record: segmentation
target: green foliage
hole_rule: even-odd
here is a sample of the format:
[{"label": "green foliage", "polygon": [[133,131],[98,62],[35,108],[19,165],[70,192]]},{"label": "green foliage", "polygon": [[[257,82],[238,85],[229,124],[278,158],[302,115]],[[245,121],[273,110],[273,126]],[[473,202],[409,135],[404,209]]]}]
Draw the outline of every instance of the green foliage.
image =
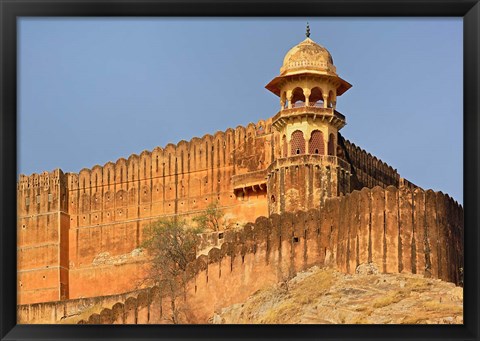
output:
[{"label": "green foliage", "polygon": [[179,308],[176,302],[176,298],[185,292],[186,282],[185,271],[189,262],[193,261],[196,256],[196,248],[197,238],[196,234],[203,231],[199,228],[188,228],[185,222],[172,219],[161,219],[147,227],[144,231],[144,241],[142,245],[147,251],[152,258],[150,271],[146,280],[158,285],[161,291],[169,295],[171,300],[172,312],[171,320],[174,324],[179,322]]},{"label": "green foliage", "polygon": [[144,242],[142,246],[146,249],[153,258],[152,262],[156,265],[161,265],[162,270],[168,270],[170,275],[178,275],[178,271],[185,271],[187,263],[195,259],[196,234],[200,232],[200,229],[191,229],[187,227],[184,221],[179,222],[171,219],[162,219],[147,227],[144,232]]},{"label": "green foliage", "polygon": [[207,230],[218,231],[222,228],[228,228],[228,227],[224,218],[224,214],[223,210],[219,208],[218,201],[216,201],[209,204],[206,209],[203,213],[193,218],[193,220],[197,225],[197,227],[203,230]]}]

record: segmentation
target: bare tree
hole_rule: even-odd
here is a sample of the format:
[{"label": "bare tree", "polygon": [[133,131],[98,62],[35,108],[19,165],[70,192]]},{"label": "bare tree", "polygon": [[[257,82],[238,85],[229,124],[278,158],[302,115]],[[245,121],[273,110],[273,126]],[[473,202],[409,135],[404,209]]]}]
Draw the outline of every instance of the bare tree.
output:
[{"label": "bare tree", "polygon": [[196,234],[202,231],[198,228],[188,228],[184,221],[180,222],[172,219],[161,219],[147,227],[144,232],[144,241],[142,245],[147,251],[152,258],[151,263],[151,268],[148,274],[148,280],[154,284],[159,286],[161,292],[167,294],[170,298],[171,302],[171,312],[170,321],[177,325],[180,321],[179,316],[181,310],[178,302],[178,298],[186,294],[186,272],[187,264],[195,259],[196,255]]}]

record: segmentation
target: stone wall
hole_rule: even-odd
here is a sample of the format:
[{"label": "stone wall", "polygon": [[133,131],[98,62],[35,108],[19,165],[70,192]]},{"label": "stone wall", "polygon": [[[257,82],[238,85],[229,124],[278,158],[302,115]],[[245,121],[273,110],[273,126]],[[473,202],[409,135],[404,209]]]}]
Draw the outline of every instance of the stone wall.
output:
[{"label": "stone wall", "polygon": [[143,291],[141,290],[116,295],[102,296],[50,302],[40,303],[21,305],[17,307],[17,318],[20,323],[57,323],[66,318],[71,318],[86,312],[99,306],[111,306],[120,301],[124,302],[131,297],[136,297]]},{"label": "stone wall", "polygon": [[60,169],[52,172],[45,172],[41,174],[34,174],[29,177],[21,175],[17,185],[17,260],[18,268],[17,291],[17,303],[23,303],[36,302],[40,296],[44,301],[53,301],[68,298],[68,239],[69,225],[67,204],[68,194],[66,187],[66,177]]},{"label": "stone wall", "polygon": [[[258,216],[267,215],[266,191],[246,192],[240,197],[235,196],[231,177],[266,168],[273,158],[274,146],[270,120],[256,123],[193,139],[189,142],[181,141],[176,146],[172,144],[123,159],[90,169],[83,169],[78,173],[64,173],[59,170],[26,176],[20,176],[18,187],[18,216],[19,252],[18,267],[19,271],[18,300],[19,304],[51,301],[62,299],[106,295],[133,290],[143,270],[126,263],[99,267],[92,263],[99,254],[107,252],[112,256],[125,255],[140,246],[144,227],[161,217],[177,215],[187,218],[199,214],[211,203],[217,202],[224,210],[228,219],[238,225],[254,220]],[[124,284],[113,280],[122,277]],[[104,285],[115,281],[118,286]]]},{"label": "stone wall", "polygon": [[[134,290],[143,276],[146,266],[142,257],[123,257],[139,247],[143,239],[143,228],[162,217],[177,216],[188,219],[203,212],[210,203],[217,203],[223,209],[227,223],[240,226],[259,217],[288,210],[315,208],[327,197],[339,195],[364,187],[400,185],[398,173],[389,166],[339,136],[338,158],[331,170],[300,165],[291,168],[288,174],[267,174],[267,168],[274,162],[293,162],[295,158],[315,159],[314,155],[302,155],[283,160],[279,134],[273,131],[270,119],[256,123],[185,141],[148,151],[89,169],[83,169],[78,173],[64,173],[60,170],[27,176],[21,175],[18,184],[17,212],[18,254],[18,303],[23,304],[115,294]],[[124,262],[96,264],[95,260],[106,252],[111,257],[125,258]],[[333,156],[321,156],[328,161]]]},{"label": "stone wall", "polygon": [[382,161],[344,138],[341,134],[338,134],[337,156],[348,162],[351,166],[352,177],[351,178],[351,190],[359,190],[365,187],[372,188],[376,186],[386,187],[390,185],[399,187],[400,177],[396,170]]},{"label": "stone wall", "polygon": [[[190,279],[184,303],[183,316],[185,322],[204,323],[219,308],[243,301],[256,291],[314,265],[330,266],[346,273],[353,273],[360,264],[373,263],[383,273],[416,273],[456,283],[460,283],[460,270],[463,266],[463,209],[450,197],[440,192],[427,191],[389,186],[385,189],[378,187],[371,189],[366,188],[341,197],[327,199],[320,210],[284,214],[258,218],[254,224],[249,224],[241,231],[226,231],[221,249],[212,248],[206,256],[201,256],[189,265],[187,275]],[[92,315],[81,323],[165,323],[170,315],[169,300],[153,287],[133,298],[106,306],[102,313]],[[22,314],[27,308],[20,307],[19,319],[23,322],[35,322]]]}]

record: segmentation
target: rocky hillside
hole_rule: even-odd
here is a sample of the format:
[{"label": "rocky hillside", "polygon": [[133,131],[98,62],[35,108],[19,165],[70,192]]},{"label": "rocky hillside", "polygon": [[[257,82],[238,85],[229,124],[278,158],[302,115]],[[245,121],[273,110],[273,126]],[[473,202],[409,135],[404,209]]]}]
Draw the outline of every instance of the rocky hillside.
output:
[{"label": "rocky hillside", "polygon": [[210,321],[216,324],[260,324],[264,323],[284,324],[289,323],[298,324],[463,324],[463,288],[457,287],[453,284],[439,280],[424,278],[420,275],[402,274],[377,274],[375,268],[366,267],[358,269],[357,275],[346,275],[330,269],[321,269],[314,267],[307,271],[300,273],[291,280],[282,282],[271,288],[258,291],[242,304],[236,304],[218,311]]}]

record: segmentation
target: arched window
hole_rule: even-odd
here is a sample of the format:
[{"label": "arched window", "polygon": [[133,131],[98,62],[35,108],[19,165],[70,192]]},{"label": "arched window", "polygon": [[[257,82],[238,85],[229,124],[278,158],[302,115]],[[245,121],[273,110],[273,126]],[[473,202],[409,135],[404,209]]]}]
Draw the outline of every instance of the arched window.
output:
[{"label": "arched window", "polygon": [[323,107],[323,98],[322,93],[320,88],[316,87],[312,89],[311,92],[309,99],[310,106]]},{"label": "arched window", "polygon": [[323,155],[325,154],[324,147],[324,141],[322,132],[318,130],[316,130],[312,132],[311,137],[309,143],[309,154],[316,154]]},{"label": "arched window", "polygon": [[282,155],[283,157],[287,157],[288,155],[288,146],[286,136],[284,135],[282,139]]},{"label": "arched window", "polygon": [[290,145],[291,143],[291,154],[293,155],[297,155],[304,154],[305,152],[305,140],[302,132],[298,130],[297,130],[292,133],[291,140]]},{"label": "arched window", "polygon": [[[292,92],[292,97],[291,99],[292,107],[300,107],[306,105],[304,104],[305,100],[305,97],[303,93],[303,90],[304,89],[296,87]],[[295,103],[297,102],[301,102],[297,104],[295,104]]]},{"label": "arched window", "polygon": [[329,136],[328,147],[328,155],[335,155],[335,150],[334,145],[335,147],[335,138],[333,133],[332,132]]}]

